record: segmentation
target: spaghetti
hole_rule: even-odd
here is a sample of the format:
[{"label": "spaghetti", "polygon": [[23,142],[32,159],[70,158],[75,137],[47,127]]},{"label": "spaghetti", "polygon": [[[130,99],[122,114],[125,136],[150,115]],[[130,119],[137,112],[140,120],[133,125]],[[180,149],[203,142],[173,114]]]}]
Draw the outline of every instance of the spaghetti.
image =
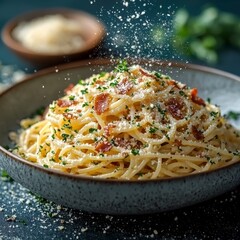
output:
[{"label": "spaghetti", "polygon": [[25,119],[21,121],[22,128],[16,140],[18,146],[15,153],[28,160],[49,168],[56,169],[67,173],[101,178],[122,179],[151,179],[181,176],[211,170],[236,162],[240,160],[240,154],[239,150],[240,142],[239,132],[230,125],[221,115],[219,108],[206,102],[197,95],[197,89],[193,89],[158,72],[150,72],[137,65],[129,66],[123,60],[112,72],[96,74],[85,80],[80,80],[78,84],[69,86],[65,91],[66,95],[50,104],[44,116],[39,116],[33,119]]}]

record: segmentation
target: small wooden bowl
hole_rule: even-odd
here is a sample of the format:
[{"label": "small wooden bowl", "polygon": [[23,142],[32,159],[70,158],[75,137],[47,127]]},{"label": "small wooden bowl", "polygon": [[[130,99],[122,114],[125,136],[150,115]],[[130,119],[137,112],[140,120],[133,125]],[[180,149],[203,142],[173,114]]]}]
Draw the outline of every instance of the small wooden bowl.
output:
[{"label": "small wooden bowl", "polygon": [[[9,21],[4,27],[2,31],[2,39],[6,46],[10,49],[17,55],[21,58],[26,60],[34,65],[43,66],[47,66],[63,62],[70,62],[71,60],[78,59],[82,58],[88,54],[100,44],[103,39],[105,35],[105,28],[103,24],[97,19],[93,16],[89,14],[82,11],[64,8],[56,8],[52,9],[47,9],[30,12],[17,17]],[[15,28],[18,24],[22,22],[26,22],[48,15],[54,15],[58,14],[78,22],[81,29],[81,35],[83,39],[84,43],[80,48],[67,53],[56,53],[36,52],[30,49],[25,47],[22,43],[15,39],[12,33]]]}]

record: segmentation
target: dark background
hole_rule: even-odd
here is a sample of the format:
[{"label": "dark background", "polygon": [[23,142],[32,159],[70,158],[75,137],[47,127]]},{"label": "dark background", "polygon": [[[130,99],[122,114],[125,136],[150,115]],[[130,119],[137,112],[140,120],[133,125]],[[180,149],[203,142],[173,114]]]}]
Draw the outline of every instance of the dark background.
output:
[{"label": "dark background", "polygon": [[[17,183],[5,178],[0,178],[0,239],[240,239],[240,187],[217,198],[194,206],[165,213],[141,216],[112,216],[86,213],[58,206],[39,197],[34,195]],[[143,1],[137,0],[133,2],[129,0],[129,7],[124,9],[122,1],[92,0],[92,5],[90,0],[79,1],[75,0],[24,1],[14,0],[0,0],[0,29],[12,18],[25,12],[40,9],[54,7],[66,7],[79,9],[93,14],[105,24],[108,34],[102,46],[88,57],[99,57],[112,55],[118,57],[130,56],[163,59],[201,64],[227,71],[240,76],[240,51],[228,46],[221,51],[219,60],[215,65],[182,55],[167,45],[171,35],[171,19],[174,12],[180,8],[185,7],[192,15],[199,14],[202,8],[207,5],[212,5],[221,10],[240,15],[240,2],[235,0],[221,1],[215,0],[210,3],[202,0],[168,1]],[[13,65],[17,68],[30,73],[39,69],[21,60],[8,50],[0,40],[0,62],[5,65]],[[150,23],[147,27],[141,29],[133,20],[131,25],[125,25],[116,16],[121,16],[125,19],[136,12],[146,11],[141,19]],[[151,30],[164,23],[166,27],[166,40],[163,46],[152,40]],[[134,36],[138,36],[135,40],[136,48],[131,48]]]},{"label": "dark background", "polygon": [[[92,0],[41,0],[37,0],[33,1],[29,0],[20,1],[16,0],[0,0],[0,30],[8,20],[23,13],[46,8],[63,7],[74,8],[86,11],[94,15],[102,21],[105,25],[109,34],[105,39],[104,44],[101,49],[93,54],[94,57],[99,57],[109,55],[113,53],[118,56],[126,53],[132,56],[174,60],[195,63],[199,63],[203,65],[207,65],[206,63],[189,57],[183,56],[167,46],[167,42],[164,47],[161,46],[152,40],[150,30],[162,25],[164,23],[171,28],[171,20],[174,12],[181,8],[186,8],[192,15],[198,15],[205,6],[215,6],[220,10],[236,14],[240,17],[240,2],[234,0],[224,1],[212,0],[214,1],[196,0],[184,0],[186,1],[176,0],[171,1],[155,0],[148,1],[142,0],[128,0],[129,6],[124,8],[122,1]],[[219,53],[220,57],[218,63],[210,66],[230,72],[235,74],[240,75],[240,70],[239,66],[240,58],[240,52],[231,47],[227,47]],[[22,61],[6,48],[0,40],[0,61],[4,64],[13,64],[20,68],[30,72],[37,69],[27,63]],[[124,24],[115,16],[121,16],[125,19],[136,12],[146,11],[140,19],[148,20],[149,26],[142,28],[137,26],[130,29],[130,24],[126,24],[127,28],[124,28]],[[114,40],[117,33],[118,29],[121,35],[125,35],[124,41],[122,41],[122,46],[116,47]],[[133,36],[137,36],[141,50],[140,54],[130,48],[134,40]],[[167,30],[167,37],[166,41],[170,39],[172,32]],[[112,49],[111,53],[108,48]],[[132,25],[136,22],[132,21]],[[171,15],[168,18],[167,14]]]}]

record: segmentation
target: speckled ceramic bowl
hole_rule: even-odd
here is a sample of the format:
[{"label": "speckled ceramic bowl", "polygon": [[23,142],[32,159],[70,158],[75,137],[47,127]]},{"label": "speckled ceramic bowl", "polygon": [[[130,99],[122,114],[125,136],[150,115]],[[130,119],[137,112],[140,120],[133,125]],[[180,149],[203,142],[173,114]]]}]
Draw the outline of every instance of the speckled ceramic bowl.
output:
[{"label": "speckled ceramic bowl", "polygon": [[[51,68],[37,73],[29,77],[24,81],[14,86],[0,95],[0,167],[4,168],[14,179],[32,191],[59,204],[70,207],[92,212],[115,214],[138,214],[151,213],[175,209],[194,204],[214,197],[230,190],[240,184],[240,162],[214,171],[176,178],[157,180],[135,181],[111,180],[102,180],[66,174],[44,168],[17,157],[2,147],[10,144],[8,137],[9,132],[18,128],[19,120],[28,116],[41,106],[47,105],[53,100],[63,95],[63,89],[71,83],[77,83],[79,79],[83,79],[95,73],[112,69],[113,63],[108,60],[97,60],[93,61],[78,62],[61,66],[57,69]],[[199,66],[179,64],[170,64],[156,61],[149,64],[143,60],[140,65],[153,70],[161,70],[178,80],[186,83],[192,87],[198,87],[200,96],[207,98],[211,98],[212,102],[221,106],[224,112],[229,110],[240,111],[240,78],[236,76],[216,70]]]}]

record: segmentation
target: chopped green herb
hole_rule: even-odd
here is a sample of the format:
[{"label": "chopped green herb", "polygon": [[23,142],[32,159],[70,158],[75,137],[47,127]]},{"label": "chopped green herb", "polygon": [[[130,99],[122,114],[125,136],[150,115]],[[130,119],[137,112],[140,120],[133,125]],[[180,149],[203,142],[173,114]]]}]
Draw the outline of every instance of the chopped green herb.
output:
[{"label": "chopped green herb", "polygon": [[23,219],[20,219],[16,221],[24,225],[27,225],[27,221]]},{"label": "chopped green herb", "polygon": [[54,216],[52,212],[49,212],[47,213],[48,217],[52,218]]},{"label": "chopped green herb", "polygon": [[149,133],[153,134],[159,129],[156,127],[150,127],[149,132]]},{"label": "chopped green herb", "polygon": [[84,102],[82,106],[83,107],[89,106],[89,103],[88,102]]},{"label": "chopped green herb", "polygon": [[211,163],[211,164],[215,164],[215,160],[214,162],[209,156],[206,156],[207,161]]},{"label": "chopped green herb", "polygon": [[44,168],[48,168],[50,167],[46,164],[44,164],[43,166]]},{"label": "chopped green herb", "polygon": [[101,91],[103,91],[109,88],[106,87],[104,86],[98,86],[97,89]]},{"label": "chopped green herb", "polygon": [[179,93],[181,96],[186,97],[187,96],[184,91],[180,90]]},{"label": "chopped green herb", "polygon": [[119,64],[116,66],[115,71],[118,72],[125,72],[129,70],[128,68],[128,64],[126,60],[120,60]]},{"label": "chopped green herb", "polygon": [[6,150],[10,150],[10,146],[6,145],[4,146],[3,146]]},{"label": "chopped green herb", "polygon": [[63,127],[66,128],[71,129],[73,127],[69,124],[64,124]]},{"label": "chopped green herb", "polygon": [[44,204],[48,203],[48,200],[44,198],[43,197],[31,192],[29,192],[30,194],[34,196],[39,203]]},{"label": "chopped green herb", "polygon": [[132,148],[131,153],[136,156],[137,155],[139,155],[139,150],[137,149],[133,149]]},{"label": "chopped green herb", "polygon": [[162,78],[162,74],[158,72],[155,72],[154,74],[156,77],[161,79]]},{"label": "chopped green herb", "polygon": [[72,109],[70,109],[68,108],[63,111],[65,112],[69,112],[74,110]]},{"label": "chopped green herb", "polygon": [[5,182],[13,182],[14,181],[12,177],[8,174],[6,170],[1,170],[1,180]]},{"label": "chopped green herb", "polygon": [[163,87],[165,86],[165,82],[163,80],[161,83],[162,88]]},{"label": "chopped green herb", "polygon": [[149,82],[147,82],[145,83],[146,87],[150,87],[151,85],[151,83]]},{"label": "chopped green herb", "polygon": [[75,98],[74,94],[73,96],[72,94],[70,97],[69,95],[69,100],[73,101]]},{"label": "chopped green herb", "polygon": [[89,131],[89,133],[94,133],[92,132],[97,131],[97,129],[95,128],[90,128]]},{"label": "chopped green herb", "polygon": [[166,113],[166,110],[163,110],[160,106],[159,104],[155,105],[157,106],[158,112],[162,114],[164,117]]},{"label": "chopped green herb", "polygon": [[81,90],[81,92],[83,95],[88,93],[88,89],[87,88],[83,90]]},{"label": "chopped green herb", "polygon": [[212,112],[214,111],[210,112],[210,115],[215,118],[216,117],[218,116],[219,112]]},{"label": "chopped green herb", "polygon": [[99,75],[100,78],[105,76],[106,74],[106,72],[101,72]]},{"label": "chopped green herb", "polygon": [[71,135],[63,133],[61,136],[62,136],[63,140],[63,141],[67,141],[67,138]]},{"label": "chopped green herb", "polygon": [[234,152],[233,151],[233,155],[238,156],[240,156],[240,152],[238,151]]},{"label": "chopped green herb", "polygon": [[118,85],[118,81],[113,81],[115,82],[111,82],[110,85],[112,87],[114,87]]},{"label": "chopped green herb", "polygon": [[168,134],[165,134],[166,137],[169,141],[170,139],[170,138]]},{"label": "chopped green herb", "polygon": [[83,80],[79,80],[79,82],[78,83],[83,86],[87,85],[87,83]]},{"label": "chopped green herb", "polygon": [[234,120],[238,120],[240,117],[240,112],[230,111],[225,115],[225,118],[231,120],[229,119]]}]

